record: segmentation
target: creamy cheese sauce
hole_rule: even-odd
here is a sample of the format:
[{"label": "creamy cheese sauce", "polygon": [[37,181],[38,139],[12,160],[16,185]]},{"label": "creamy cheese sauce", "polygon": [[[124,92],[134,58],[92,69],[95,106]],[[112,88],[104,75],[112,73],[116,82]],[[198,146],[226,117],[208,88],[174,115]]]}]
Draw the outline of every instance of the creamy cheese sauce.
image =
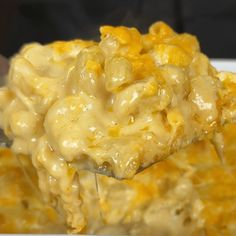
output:
[{"label": "creamy cheese sauce", "polygon": [[21,155],[15,156],[10,150],[6,149],[0,148],[0,230],[1,234],[8,233],[16,234],[19,233],[25,234],[30,233],[41,233],[39,234],[48,233],[66,233],[66,227],[65,220],[62,213],[60,214],[51,206],[42,201],[42,193],[39,191],[37,181],[38,181],[36,172],[29,157]]},{"label": "creamy cheese sauce", "polygon": [[117,179],[131,178],[140,170],[167,157],[172,153],[190,144],[207,136],[212,139],[216,131],[218,132],[222,124],[235,121],[236,114],[235,91],[227,84],[235,84],[235,75],[223,73],[219,74],[210,64],[208,58],[200,52],[198,41],[195,37],[188,34],[177,34],[163,22],[157,22],[151,26],[148,34],[142,35],[134,28],[104,26],[100,28],[101,34],[101,39],[100,43],[78,40],[67,42],[55,42],[44,46],[36,43],[24,46],[20,52],[12,58],[6,86],[0,89],[0,124],[7,136],[13,140],[12,150],[17,153],[30,155],[39,177],[39,185],[47,201],[55,205],[61,205],[67,213],[67,222],[73,232],[82,232],[86,224],[80,196],[79,174],[81,169],[96,170],[104,174],[114,175]]},{"label": "creamy cheese sauce", "polygon": [[[225,143],[224,156],[224,165],[220,162],[212,145],[206,141],[199,142],[177,153],[166,160],[155,165],[136,175],[133,179],[121,181],[101,175],[97,175],[98,194],[93,174],[88,171],[80,171],[80,179],[81,197],[83,201],[83,211],[86,216],[87,222],[86,230],[82,231],[87,234],[120,235],[167,235],[174,236],[185,235],[206,236],[225,235],[234,236],[236,232],[236,219],[235,215],[236,205],[236,174],[235,170],[236,164],[235,156],[236,148],[235,142],[236,138],[236,125],[227,125],[223,130]],[[62,212],[58,209],[61,217],[51,208],[41,200],[41,195],[31,187],[30,181],[37,188],[37,179],[30,158],[21,155],[21,162],[31,181],[27,180],[15,156],[6,150],[0,150],[0,184],[1,188],[0,207],[0,233],[65,233],[65,225]]]}]

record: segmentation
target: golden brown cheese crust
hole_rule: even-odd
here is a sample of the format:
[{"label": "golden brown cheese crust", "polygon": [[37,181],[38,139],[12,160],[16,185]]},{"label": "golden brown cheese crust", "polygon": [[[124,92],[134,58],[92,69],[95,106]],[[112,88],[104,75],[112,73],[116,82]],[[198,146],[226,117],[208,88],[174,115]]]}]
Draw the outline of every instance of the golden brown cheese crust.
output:
[{"label": "golden brown cheese crust", "polygon": [[197,140],[201,140],[206,136],[213,138],[215,133],[226,122],[235,121],[235,91],[229,88],[228,83],[235,84],[235,75],[229,74],[230,79],[223,79],[225,74],[220,74],[211,66],[207,57],[201,53],[197,39],[189,34],[177,34],[168,26],[162,22],[157,22],[150,27],[148,34],[141,35],[136,28],[101,26],[101,39],[100,43],[88,41],[76,40],[69,42],[57,42],[43,46],[39,44],[30,44],[25,46],[11,61],[10,71],[8,75],[8,84],[0,90],[0,124],[9,138],[13,140],[12,150],[17,153],[21,153],[31,155],[39,177],[39,185],[47,202],[55,202],[55,197],[67,214],[67,222],[73,232],[81,232],[87,223],[82,208],[82,201],[79,197],[80,193],[79,178],[78,174],[80,169],[96,169],[102,173],[111,174],[118,178],[131,178],[141,169],[146,167],[155,162],[162,160],[174,152],[188,145]]}]

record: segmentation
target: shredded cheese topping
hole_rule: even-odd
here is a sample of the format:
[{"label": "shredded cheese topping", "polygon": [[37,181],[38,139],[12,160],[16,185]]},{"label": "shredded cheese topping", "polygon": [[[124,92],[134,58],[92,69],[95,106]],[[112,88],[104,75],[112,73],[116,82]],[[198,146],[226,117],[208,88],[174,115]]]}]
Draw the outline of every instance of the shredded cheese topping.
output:
[{"label": "shredded cheese topping", "polygon": [[157,22],[150,27],[148,34],[142,35],[134,28],[104,26],[100,28],[101,34],[101,39],[100,43],[78,40],[67,42],[55,42],[44,46],[36,43],[24,46],[20,52],[12,58],[7,86],[0,89],[0,124],[7,136],[13,140],[12,150],[16,153],[31,155],[34,165],[38,172],[40,188],[43,192],[47,201],[54,202],[55,196],[67,213],[67,223],[71,228],[71,232],[81,232],[87,223],[81,208],[79,181],[79,173],[81,169],[96,170],[104,174],[113,175],[117,178],[131,178],[140,170],[158,161],[162,160],[174,152],[190,144],[207,136],[211,139],[224,123],[235,121],[236,114],[235,91],[227,84],[235,85],[236,77],[232,74],[218,73],[210,64],[208,58],[200,52],[198,41],[194,36],[187,34],[177,34],[163,22]]}]

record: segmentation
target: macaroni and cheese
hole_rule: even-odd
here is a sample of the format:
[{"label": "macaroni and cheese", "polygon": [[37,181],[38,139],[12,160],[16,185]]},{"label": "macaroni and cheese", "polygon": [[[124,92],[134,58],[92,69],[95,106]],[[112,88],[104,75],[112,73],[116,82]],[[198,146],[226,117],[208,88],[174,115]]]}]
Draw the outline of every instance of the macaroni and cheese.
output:
[{"label": "macaroni and cheese", "polygon": [[[236,137],[236,125],[228,125],[223,129],[225,144],[224,165],[220,162],[214,149],[210,142],[203,141],[190,146],[162,162],[156,164],[129,180],[118,180],[97,174],[97,189],[94,174],[87,171],[80,171],[81,198],[83,199],[83,211],[87,220],[87,227],[82,233],[106,235],[164,235],[177,236],[181,235],[208,236],[225,235],[232,236],[236,235],[236,193],[235,189],[236,181],[236,161],[235,157],[236,147],[235,143]],[[22,164],[31,180],[32,184],[27,180],[16,157],[8,151],[0,149],[0,183],[1,189],[0,206],[0,233],[65,233],[65,225],[62,211],[59,211],[61,217],[41,200],[40,194],[34,190],[33,184],[37,189],[35,172],[27,156],[20,156]]]},{"label": "macaroni and cheese", "polygon": [[[24,46],[19,53],[12,58],[6,86],[0,89],[0,125],[8,137],[13,140],[12,151],[18,154],[30,155],[39,178],[39,185],[46,201],[65,209],[67,216],[67,222],[73,232],[83,232],[87,223],[82,203],[79,176],[83,169],[113,176],[119,179],[132,178],[136,173],[154,163],[162,160],[174,152],[206,137],[214,143],[219,154],[222,154],[222,143],[221,128],[223,124],[236,120],[236,75],[229,73],[218,73],[211,65],[208,58],[201,52],[196,38],[188,34],[177,34],[163,22],[157,22],[150,27],[148,34],[141,35],[135,28],[104,26],[100,28],[101,42],[76,40],[67,42],[56,42],[46,45],[35,43]],[[191,203],[190,209],[196,207]]]}]

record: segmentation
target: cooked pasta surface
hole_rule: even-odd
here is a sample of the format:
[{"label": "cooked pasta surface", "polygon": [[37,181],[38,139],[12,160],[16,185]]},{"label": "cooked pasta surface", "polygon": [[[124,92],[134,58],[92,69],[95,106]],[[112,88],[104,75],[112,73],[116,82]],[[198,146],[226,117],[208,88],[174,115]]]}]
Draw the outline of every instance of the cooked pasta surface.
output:
[{"label": "cooked pasta surface", "polygon": [[0,89],[0,125],[8,137],[13,140],[12,150],[16,153],[30,155],[39,177],[39,186],[44,195],[45,200],[52,203],[56,199],[65,210],[67,215],[67,222],[72,232],[83,232],[87,223],[80,195],[79,173],[83,170],[97,171],[104,174],[113,175],[117,178],[131,178],[140,170],[167,157],[172,153],[192,143],[205,137],[212,139],[220,154],[222,146],[221,127],[224,123],[235,121],[236,113],[235,91],[236,77],[230,73],[219,73],[211,66],[207,57],[201,52],[196,38],[188,34],[177,34],[168,26],[162,22],[157,22],[150,27],[148,34],[142,35],[134,28],[104,26],[100,28],[101,42],[76,40],[67,42],[56,42],[46,45],[42,45],[35,43],[24,46],[18,54],[12,58],[7,85]]},{"label": "cooked pasta surface", "polygon": [[4,148],[0,148],[0,233],[8,233],[15,234],[20,233],[24,234],[29,233],[46,233],[66,233],[66,223],[63,214],[58,214],[53,207],[43,201],[43,197],[38,188],[36,172],[29,157],[21,155],[16,157],[10,150]]},{"label": "cooked pasta surface", "polygon": [[[206,140],[193,145],[179,152],[168,159],[155,165],[136,175],[133,179],[121,181],[97,174],[97,189],[94,175],[87,171],[80,171],[81,196],[83,200],[83,210],[88,221],[85,233],[107,235],[164,235],[177,236],[181,235],[206,236],[226,235],[234,236],[236,232],[236,193],[235,189],[236,181],[235,169],[236,165],[235,155],[236,125],[228,125],[223,129],[225,144],[224,166],[220,161],[212,145]],[[8,151],[0,150],[0,184],[1,188],[0,209],[0,233],[65,233],[65,227],[63,219],[50,207],[45,204],[26,178],[15,156]],[[37,187],[37,178],[28,157],[21,156],[21,161],[32,182],[34,187]]]}]

